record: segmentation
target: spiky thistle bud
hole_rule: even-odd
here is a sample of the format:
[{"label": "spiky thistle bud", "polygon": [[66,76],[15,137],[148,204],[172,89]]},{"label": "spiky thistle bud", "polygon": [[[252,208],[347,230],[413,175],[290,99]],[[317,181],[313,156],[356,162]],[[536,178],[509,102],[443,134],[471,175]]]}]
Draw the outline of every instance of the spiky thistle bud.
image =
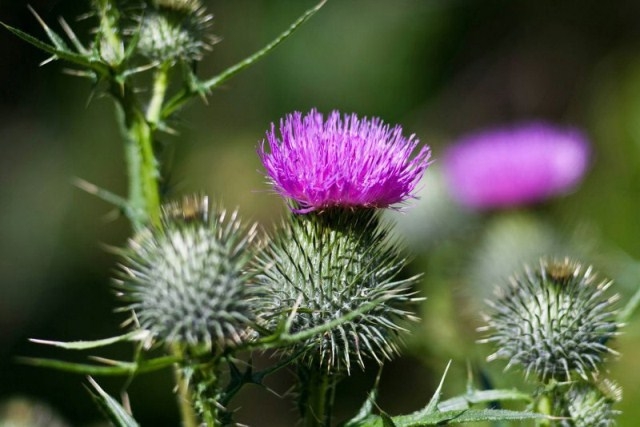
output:
[{"label": "spiky thistle bud", "polygon": [[338,209],[304,215],[293,215],[285,222],[262,256],[263,273],[258,276],[258,281],[265,292],[263,312],[267,329],[275,330],[286,322],[290,322],[289,332],[295,334],[350,316],[330,329],[305,338],[284,350],[291,354],[302,352],[301,360],[309,366],[320,367],[330,372],[349,371],[354,361],[362,367],[367,357],[381,363],[397,353],[399,336],[406,321],[416,319],[408,309],[408,304],[415,300],[411,288],[416,278],[402,280],[396,277],[406,262],[399,255],[399,249],[389,242],[387,228],[378,226],[378,218],[373,210],[362,210],[347,212]]},{"label": "spiky thistle bud", "polygon": [[560,427],[612,427],[616,424],[615,419],[620,412],[613,409],[613,405],[621,400],[621,388],[609,379],[595,383],[580,381],[569,384],[567,390],[563,387],[557,389],[554,397],[555,407],[555,415],[563,418],[559,421]]},{"label": "spiky thistle bud", "polygon": [[162,229],[150,228],[143,230],[131,239],[119,270],[117,286],[121,297],[126,303],[122,310],[133,310],[142,328],[148,329],[163,342],[210,348],[215,344],[225,346],[240,343],[246,335],[246,329],[252,318],[253,297],[252,276],[244,271],[251,258],[249,248],[255,236],[255,227],[248,229],[241,225],[236,212],[230,215],[223,210],[210,212],[207,198],[190,197],[179,203],[169,204],[163,207]]},{"label": "spiky thistle bud", "polygon": [[517,364],[524,370],[527,377],[533,371],[543,383],[553,379],[571,380],[576,374],[585,379],[595,374],[607,355],[614,352],[608,345],[611,338],[615,336],[620,325],[616,322],[616,313],[612,306],[619,296],[606,296],[606,292],[612,282],[605,280],[599,281],[591,267],[585,268],[575,261],[567,260],[561,261],[541,260],[538,269],[525,268],[524,274],[512,277],[508,289],[497,289],[497,299],[487,302],[494,311],[485,317],[486,325],[479,329],[490,334],[479,342],[494,344],[497,349],[487,360],[504,359],[509,360],[506,369]]},{"label": "spiky thistle bud", "polygon": [[210,49],[215,40],[208,32],[212,15],[208,14],[199,0],[154,0],[149,2],[139,19],[139,35],[137,47],[140,54],[150,59],[161,63],[181,60],[188,61],[196,61],[201,59],[205,51]]}]

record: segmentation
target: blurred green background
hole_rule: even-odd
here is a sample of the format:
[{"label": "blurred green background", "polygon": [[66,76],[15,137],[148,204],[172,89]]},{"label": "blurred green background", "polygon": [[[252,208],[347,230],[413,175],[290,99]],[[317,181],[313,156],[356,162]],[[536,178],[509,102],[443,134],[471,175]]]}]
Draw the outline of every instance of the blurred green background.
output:
[{"label": "blurred green background", "polygon": [[[206,105],[197,100],[182,112],[178,136],[162,136],[170,148],[162,158],[168,172],[167,197],[201,190],[268,228],[285,212],[282,202],[268,190],[255,151],[270,123],[292,111],[341,109],[398,123],[433,148],[435,163],[427,173],[420,201],[404,215],[391,215],[415,260],[406,274],[424,272],[420,293],[428,298],[419,309],[423,321],[412,331],[404,358],[386,365],[381,382],[380,406],[392,415],[415,410],[428,401],[449,359],[455,362],[445,386],[445,397],[464,392],[468,367],[480,378],[489,378],[498,386],[523,386],[517,373],[502,374],[503,363],[480,371],[491,349],[475,344],[483,298],[519,265],[545,254],[577,256],[614,280],[624,303],[640,284],[640,24],[640,1],[464,0],[329,0],[328,4],[294,36],[263,61],[214,92]],[[91,83],[63,74],[64,63],[37,67],[47,56],[2,30],[0,34],[0,201],[0,401],[5,401],[23,397],[52,407],[71,425],[94,425],[101,419],[84,388],[85,378],[16,364],[16,356],[55,357],[85,361],[87,355],[56,351],[26,341],[31,337],[61,340],[94,339],[115,335],[125,317],[112,311],[116,301],[109,285],[115,259],[103,246],[122,246],[130,232],[124,219],[115,217],[110,206],[71,185],[76,176],[123,195],[126,189],[122,150],[109,98],[90,97]],[[451,204],[439,175],[438,160],[444,147],[462,133],[481,127],[534,118],[583,127],[592,139],[592,166],[584,182],[574,193],[525,210],[475,215]],[[215,16],[213,30],[221,39],[201,65],[201,76],[215,74],[266,44],[315,2],[307,0],[225,0],[204,2]],[[634,401],[640,397],[640,316],[634,316],[614,346],[623,355],[609,364],[610,374],[624,389],[619,426],[636,426],[640,411]],[[170,372],[136,378],[128,390],[135,415],[143,425],[178,425]],[[238,420],[254,426],[294,426],[296,408],[288,401],[256,388],[248,390],[239,401]],[[338,395],[338,413],[343,419],[360,406],[378,371],[372,366],[365,373],[355,372]],[[71,22],[88,8],[88,2],[73,0],[33,0],[29,2],[56,30],[59,15]],[[2,0],[0,20],[44,38],[42,32],[22,1]],[[292,382],[286,374],[269,384],[276,393],[285,393]],[[98,379],[115,396],[123,386],[123,379]],[[99,353],[112,357],[129,358],[127,346]],[[89,20],[73,24],[82,32],[92,27]]]}]

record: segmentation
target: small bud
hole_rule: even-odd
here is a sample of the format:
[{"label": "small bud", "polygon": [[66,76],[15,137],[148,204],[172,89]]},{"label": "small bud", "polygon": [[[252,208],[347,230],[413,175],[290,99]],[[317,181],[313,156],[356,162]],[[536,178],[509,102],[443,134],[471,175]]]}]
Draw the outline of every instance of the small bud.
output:
[{"label": "small bud", "polygon": [[131,239],[118,275],[119,296],[128,303],[122,310],[132,310],[143,328],[149,330],[160,339],[169,343],[181,343],[209,348],[214,344],[223,346],[241,343],[246,335],[246,329],[252,317],[253,277],[244,271],[250,259],[249,247],[255,236],[255,228],[246,230],[240,223],[235,212],[229,216],[225,211],[215,211],[210,214],[207,198],[192,197],[163,207],[163,229],[145,229]]},{"label": "small bud", "polygon": [[497,347],[497,351],[488,357],[489,361],[497,359],[508,359],[507,369],[514,365],[520,365],[528,376],[532,371],[544,382],[554,379],[572,380],[574,372],[584,379],[597,373],[607,354],[615,352],[607,346],[610,339],[615,336],[620,325],[616,322],[616,312],[611,308],[618,296],[607,297],[605,293],[612,281],[598,281],[591,267],[584,268],[576,262],[566,259],[560,262],[542,260],[538,269],[525,268],[524,274],[512,278],[508,289],[498,289],[496,300],[487,302],[494,312],[484,318],[488,325],[479,329],[489,332],[489,336],[479,342],[492,343]]},{"label": "small bud", "polygon": [[556,415],[563,418],[559,424],[563,427],[613,427],[615,424],[615,418],[620,412],[613,409],[613,405],[621,400],[621,391],[620,387],[611,381],[606,380],[597,384],[581,381],[571,384],[568,391],[564,390],[557,390],[556,403]]},{"label": "small bud", "polygon": [[164,62],[174,62],[179,60],[190,61],[197,61],[202,59],[204,51],[210,49],[215,40],[208,32],[212,15],[207,14],[205,9],[198,0],[155,0],[144,10],[142,15],[139,19],[139,38],[137,46],[139,53],[153,61]]},{"label": "small bud", "polygon": [[321,326],[356,312],[352,318],[305,339],[284,350],[290,354],[302,352],[301,360],[309,366],[319,366],[333,372],[344,370],[348,372],[354,360],[363,368],[365,358],[375,359],[379,364],[397,354],[399,334],[408,320],[417,320],[407,307],[414,300],[411,286],[417,278],[398,279],[397,275],[405,265],[405,260],[399,257],[397,248],[389,243],[386,228],[377,226],[378,219],[373,210],[360,210],[353,212],[338,209],[304,215],[292,215],[289,221],[283,224],[278,234],[271,242],[261,260],[263,271],[257,278],[265,293],[263,311],[267,329],[274,330],[290,320],[289,333],[293,334]]}]

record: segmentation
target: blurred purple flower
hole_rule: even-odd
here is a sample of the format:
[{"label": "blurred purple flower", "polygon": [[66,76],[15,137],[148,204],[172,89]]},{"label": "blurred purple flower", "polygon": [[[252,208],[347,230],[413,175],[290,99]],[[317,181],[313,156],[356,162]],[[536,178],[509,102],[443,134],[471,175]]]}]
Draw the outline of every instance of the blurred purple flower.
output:
[{"label": "blurred purple flower", "polygon": [[[422,147],[412,159],[412,154],[420,142],[414,135],[404,137],[400,126],[390,127],[377,118],[360,119],[354,114],[341,116],[338,111],[332,111],[325,121],[323,115],[314,109],[304,117],[299,111],[286,116],[280,123],[278,136],[274,123],[257,150],[270,180],[276,191],[290,202],[292,210],[297,213],[305,213],[331,207],[367,207],[384,208],[412,197],[415,187],[429,164],[430,150],[428,146]],[[269,152],[264,146],[268,142]]]},{"label": "blurred purple flower", "polygon": [[563,128],[541,122],[527,122],[510,127],[489,129],[464,136],[460,139],[445,152],[444,163],[445,173],[455,199],[467,206],[480,209],[521,205],[543,200],[554,195],[564,193],[575,187],[581,180],[588,166],[589,146],[586,136],[576,128]]}]

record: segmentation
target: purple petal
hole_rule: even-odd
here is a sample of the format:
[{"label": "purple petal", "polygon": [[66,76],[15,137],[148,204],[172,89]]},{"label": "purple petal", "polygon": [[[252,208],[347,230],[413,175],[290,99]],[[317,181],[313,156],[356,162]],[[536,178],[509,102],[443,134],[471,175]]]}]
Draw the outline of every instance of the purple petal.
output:
[{"label": "purple petal", "polygon": [[566,193],[577,185],[585,174],[588,164],[589,146],[585,135],[575,128],[562,128],[540,122],[529,122],[511,127],[486,130],[464,136],[448,149],[444,156],[445,172],[454,197],[461,203],[470,207],[478,209],[521,205],[540,201],[558,194]]},{"label": "purple petal", "polygon": [[257,149],[270,181],[278,193],[292,203],[292,209],[298,213],[306,213],[316,210],[337,206],[348,207],[386,207],[413,197],[415,187],[429,164],[430,150],[428,146],[423,146],[413,158],[413,153],[420,141],[413,135],[404,137],[400,126],[390,127],[377,118],[360,119],[354,114],[341,116],[338,111],[333,111],[326,119],[315,109],[303,117],[299,111],[289,115],[280,121],[278,132],[274,123]]}]

